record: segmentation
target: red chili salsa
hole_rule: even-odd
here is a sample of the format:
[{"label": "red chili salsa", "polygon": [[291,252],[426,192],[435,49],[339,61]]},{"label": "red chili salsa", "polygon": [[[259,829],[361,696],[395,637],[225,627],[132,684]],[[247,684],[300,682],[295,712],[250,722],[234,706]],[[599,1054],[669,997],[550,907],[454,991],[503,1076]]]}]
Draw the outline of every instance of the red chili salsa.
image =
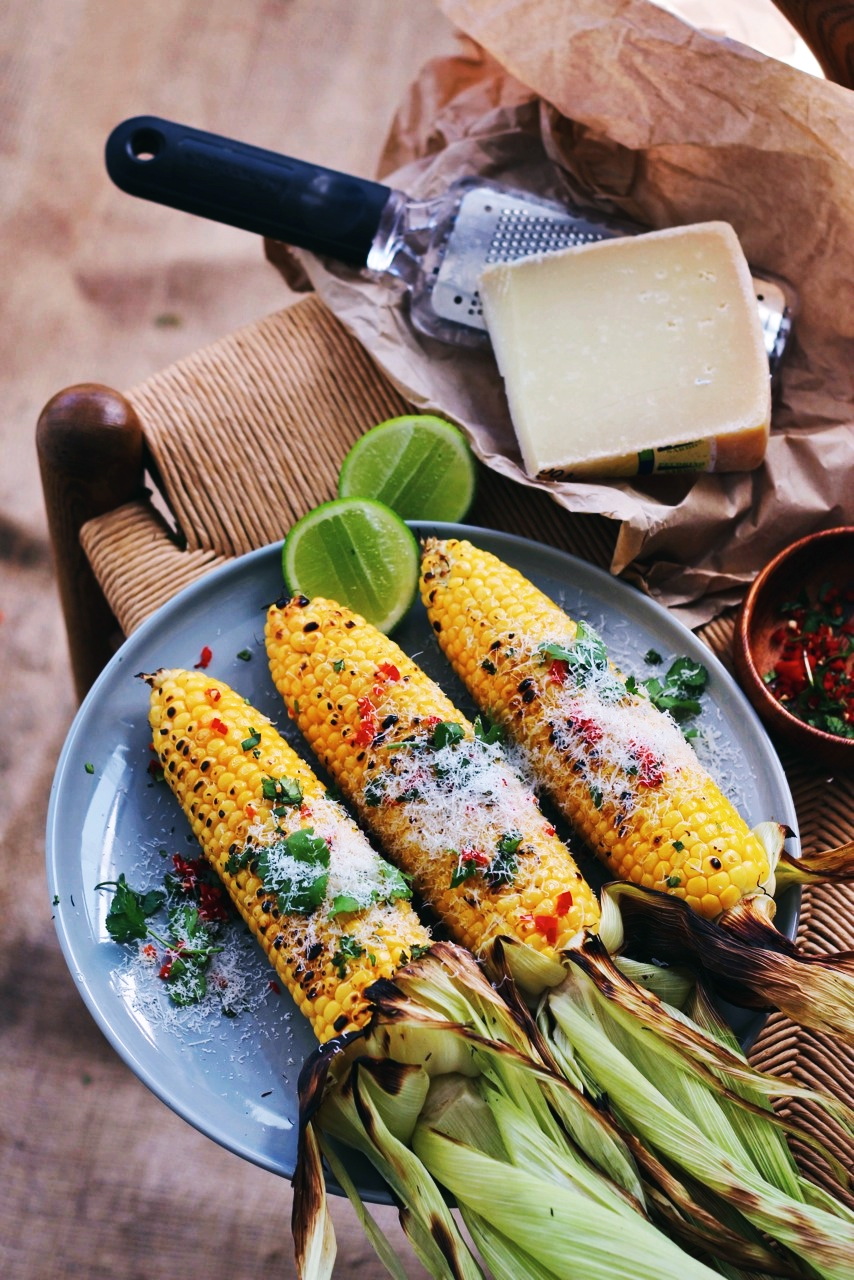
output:
[{"label": "red chili salsa", "polygon": [[813,601],[804,593],[796,600],[780,608],[780,624],[771,635],[772,646],[779,651],[774,666],[763,676],[769,691],[792,714],[811,726],[839,737],[854,738],[854,588],[843,589],[825,584]]}]

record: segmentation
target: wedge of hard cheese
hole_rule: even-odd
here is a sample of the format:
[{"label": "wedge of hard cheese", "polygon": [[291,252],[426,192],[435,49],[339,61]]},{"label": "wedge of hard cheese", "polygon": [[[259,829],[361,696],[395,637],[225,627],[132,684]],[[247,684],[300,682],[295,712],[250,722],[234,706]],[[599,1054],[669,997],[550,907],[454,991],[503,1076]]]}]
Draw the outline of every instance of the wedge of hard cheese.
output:
[{"label": "wedge of hard cheese", "polygon": [[764,458],[770,422],[771,400],[769,368],[750,271],[735,232],[726,222],[708,222],[591,244],[486,268],[479,280],[485,319],[508,399],[511,416],[527,475],[536,478],[619,476],[658,472],[751,469]]}]

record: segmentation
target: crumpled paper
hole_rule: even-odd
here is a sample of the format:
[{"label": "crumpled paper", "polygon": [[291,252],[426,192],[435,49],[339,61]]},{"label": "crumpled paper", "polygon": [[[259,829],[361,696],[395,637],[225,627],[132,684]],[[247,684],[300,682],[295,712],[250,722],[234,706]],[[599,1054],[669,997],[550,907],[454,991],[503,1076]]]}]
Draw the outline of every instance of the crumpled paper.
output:
[{"label": "crumpled paper", "polygon": [[[457,178],[476,173],[527,190],[604,208],[654,228],[712,219],[731,222],[753,267],[785,277],[797,291],[800,309],[775,402],[769,447],[763,467],[749,473],[537,484],[570,511],[602,514],[619,523],[611,570],[635,581],[695,626],[737,602],[762,565],[785,544],[815,529],[854,523],[854,94],[733,41],[705,34],[645,0],[438,0],[462,35],[460,54],[425,65],[398,113],[378,168],[383,181],[418,198],[436,195]],[[457,420],[483,462],[524,485],[536,484],[524,475],[494,357],[425,338],[409,327],[404,286],[268,244],[268,256],[295,282],[300,271],[414,406]]]}]

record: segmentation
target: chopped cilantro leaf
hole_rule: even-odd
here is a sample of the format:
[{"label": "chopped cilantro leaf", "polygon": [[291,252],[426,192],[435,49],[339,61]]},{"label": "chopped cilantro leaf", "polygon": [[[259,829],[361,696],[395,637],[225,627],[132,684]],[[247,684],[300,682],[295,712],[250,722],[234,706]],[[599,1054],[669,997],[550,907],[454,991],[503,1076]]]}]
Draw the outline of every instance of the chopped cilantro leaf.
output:
[{"label": "chopped cilantro leaf", "polygon": [[500,726],[492,723],[485,717],[478,715],[474,722],[474,730],[475,738],[487,745],[493,745],[503,741],[503,732]]},{"label": "chopped cilantro leaf", "polygon": [[377,896],[377,901],[388,903],[401,899],[410,899],[412,895],[411,884],[411,877],[393,865],[383,863],[380,869],[380,886]]},{"label": "chopped cilantro leaf", "polygon": [[453,744],[462,740],[464,736],[463,726],[453,721],[441,721],[435,726],[429,742],[437,750]]},{"label": "chopped cilantro leaf", "polygon": [[352,935],[341,935],[338,947],[332,958],[332,963],[336,968],[339,978],[344,979],[346,972],[347,962],[364,954],[364,949]]},{"label": "chopped cilantro leaf", "polygon": [[95,886],[97,890],[106,889],[113,889],[114,893],[105,922],[108,933],[117,942],[126,942],[145,938],[148,933],[147,918],[155,913],[164,902],[166,896],[163,892],[154,890],[144,893],[134,890],[127,882],[123,872],[115,882],[102,882]]},{"label": "chopped cilantro leaf", "polygon": [[484,873],[484,877],[491,888],[495,888],[511,883],[515,876],[517,868],[517,852],[522,842],[522,835],[516,831],[503,834],[497,842],[496,853],[491,863]]},{"label": "chopped cilantro leaf", "polygon": [[[257,849],[257,872],[266,890],[276,897],[279,909],[285,914],[309,914],[320,906],[326,893],[330,855],[329,846],[323,838],[315,836],[312,828],[302,828],[268,846],[262,846]],[[292,877],[284,875],[281,869],[281,856],[305,864],[305,872]]]},{"label": "chopped cilantro leaf", "polygon": [[564,662],[579,687],[585,687],[595,676],[599,695],[611,702],[623,696],[625,689],[623,682],[612,673],[605,644],[596,631],[582,620],[578,622],[574,640],[568,645],[557,642],[542,643],[537,647],[547,660]]},{"label": "chopped cilantro leaf", "polygon": [[677,659],[672,663],[664,677],[650,677],[641,682],[651,701],[659,710],[667,712],[680,724],[700,714],[702,707],[699,699],[708,682],[708,670],[694,659],[684,657]]},{"label": "chopped cilantro leaf", "polygon": [[321,837],[315,836],[313,828],[308,827],[295,830],[285,840],[286,852],[297,860],[309,863],[317,863],[323,866],[329,866],[330,854],[329,846],[326,840]]},{"label": "chopped cilantro leaf", "polygon": [[251,862],[258,852],[257,847],[250,842],[247,842],[243,849],[235,853],[230,854],[225,863],[225,871],[231,875],[236,875],[239,871],[248,868]]},{"label": "chopped cilantro leaf", "polygon": [[335,896],[329,914],[330,919],[340,914],[350,913],[355,912],[361,909],[361,905],[355,897],[345,894]]},{"label": "chopped cilantro leaf", "polygon": [[279,778],[268,776],[262,780],[262,794],[265,799],[274,800],[280,805],[287,806],[295,806],[301,804],[303,797],[302,789],[298,780],[283,776]]},{"label": "chopped cilantro leaf", "polygon": [[457,887],[465,881],[473,877],[479,869],[479,865],[476,861],[458,856],[454,869],[452,871],[449,884],[451,888]]},{"label": "chopped cilantro leaf", "polygon": [[363,801],[369,807],[377,807],[382,803],[386,793],[387,784],[382,775],[373,775],[365,786],[363,794]]}]

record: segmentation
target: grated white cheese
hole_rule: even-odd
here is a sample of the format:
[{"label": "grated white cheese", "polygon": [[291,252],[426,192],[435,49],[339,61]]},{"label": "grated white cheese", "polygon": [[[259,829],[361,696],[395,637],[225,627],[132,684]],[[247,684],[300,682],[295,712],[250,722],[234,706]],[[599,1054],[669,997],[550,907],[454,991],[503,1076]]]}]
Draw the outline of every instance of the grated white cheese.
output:
[{"label": "grated white cheese", "polygon": [[[207,973],[207,995],[193,1004],[178,1006],[171,1001],[168,985],[158,976],[163,956],[149,957],[141,943],[137,949],[125,949],[124,958],[114,971],[114,981],[124,1003],[138,1022],[152,1034],[166,1033],[186,1040],[188,1035],[194,1036],[193,1044],[197,1047],[214,1049],[223,1035],[224,1008],[237,1016],[257,1013],[269,998],[272,970],[243,922],[235,919],[224,926],[218,944],[224,948],[213,959]],[[252,1017],[246,1034],[257,1036],[263,1024]]]},{"label": "grated white cheese", "polygon": [[[408,821],[417,825],[418,840],[428,857],[475,848],[492,855],[497,835],[521,829],[530,824],[535,798],[506,757],[501,746],[467,738],[433,749],[422,740],[411,745],[402,744],[388,754],[387,764],[377,769],[376,776],[383,804],[395,805],[407,800]],[[377,755],[381,761],[384,754],[381,750]]]}]

